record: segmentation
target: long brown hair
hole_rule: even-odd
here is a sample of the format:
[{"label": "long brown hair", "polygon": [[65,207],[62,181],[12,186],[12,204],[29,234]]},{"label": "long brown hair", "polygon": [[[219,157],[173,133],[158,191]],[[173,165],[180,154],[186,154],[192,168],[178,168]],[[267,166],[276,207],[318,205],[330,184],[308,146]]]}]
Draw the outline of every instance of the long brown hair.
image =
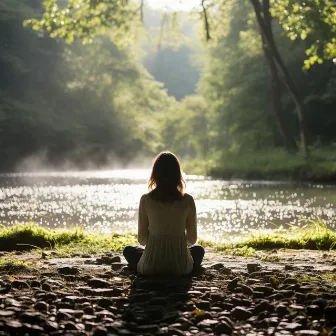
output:
[{"label": "long brown hair", "polygon": [[148,182],[148,188],[150,197],[153,199],[164,202],[168,202],[176,200],[183,197],[185,188],[185,182],[182,176],[182,173],[180,163],[177,157],[172,153],[168,151],[165,151],[158,154],[154,161],[150,178]]}]

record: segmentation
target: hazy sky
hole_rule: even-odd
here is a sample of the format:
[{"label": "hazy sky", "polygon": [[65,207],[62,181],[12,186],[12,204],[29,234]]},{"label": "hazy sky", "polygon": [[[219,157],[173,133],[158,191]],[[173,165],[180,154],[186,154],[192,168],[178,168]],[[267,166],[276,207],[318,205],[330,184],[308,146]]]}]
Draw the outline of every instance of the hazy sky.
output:
[{"label": "hazy sky", "polygon": [[171,10],[178,11],[189,11],[194,8],[198,6],[200,4],[200,0],[147,0],[148,4],[152,7],[154,8]]}]

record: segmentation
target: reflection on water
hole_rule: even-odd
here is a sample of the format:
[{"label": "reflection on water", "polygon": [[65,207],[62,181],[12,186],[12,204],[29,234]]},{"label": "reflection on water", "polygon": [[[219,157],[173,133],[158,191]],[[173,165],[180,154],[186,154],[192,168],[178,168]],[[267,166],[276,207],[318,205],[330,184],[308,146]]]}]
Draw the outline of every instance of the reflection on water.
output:
[{"label": "reflection on water", "polygon": [[[8,225],[32,221],[48,227],[60,227],[82,225],[87,229],[106,232],[119,232],[136,231],[137,206],[141,195],[146,192],[146,180],[150,171],[144,170],[117,170],[100,172],[35,173],[19,174],[0,174],[0,222]],[[216,240],[226,235],[246,232],[256,229],[271,229],[282,224],[291,223],[300,224],[300,218],[322,218],[330,227],[335,228],[336,201],[336,186],[283,184],[267,182],[222,181],[196,176],[187,176],[187,191],[195,197],[198,212],[200,236]]]}]

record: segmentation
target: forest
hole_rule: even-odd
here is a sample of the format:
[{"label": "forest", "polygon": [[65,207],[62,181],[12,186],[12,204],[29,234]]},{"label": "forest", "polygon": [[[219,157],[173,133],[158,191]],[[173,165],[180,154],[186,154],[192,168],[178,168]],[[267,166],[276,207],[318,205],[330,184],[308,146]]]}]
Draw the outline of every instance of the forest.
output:
[{"label": "forest", "polygon": [[124,167],[145,162],[159,151],[166,149],[173,151],[182,159],[187,173],[208,174],[225,178],[291,179],[336,180],[336,8],[333,1],[308,0],[304,3],[293,0],[255,0],[201,1],[202,6],[190,12],[179,13],[152,8],[144,1],[83,0],[81,7],[73,0],[66,2],[51,0],[2,0],[0,4],[0,63],[2,74],[0,81],[0,150],[2,154],[0,169],[4,171],[28,169],[30,162],[38,162],[41,166],[56,169],[74,168],[79,169]]}]

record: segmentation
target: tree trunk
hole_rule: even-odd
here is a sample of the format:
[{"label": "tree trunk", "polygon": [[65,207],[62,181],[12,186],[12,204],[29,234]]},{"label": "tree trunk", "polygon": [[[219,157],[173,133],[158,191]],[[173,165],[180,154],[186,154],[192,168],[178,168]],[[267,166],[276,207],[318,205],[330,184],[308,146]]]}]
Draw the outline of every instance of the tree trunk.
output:
[{"label": "tree trunk", "polygon": [[280,92],[280,81],[277,70],[276,65],[268,50],[266,45],[264,44],[263,48],[264,50],[265,57],[267,61],[269,69],[270,82],[272,91],[272,97],[273,111],[275,118],[277,127],[281,137],[283,144],[285,148],[289,153],[293,153],[297,151],[297,146],[293,137],[289,134],[285,125],[283,121],[282,110],[282,106]]},{"label": "tree trunk", "polygon": [[[288,130],[284,122],[282,113],[281,90],[281,84],[277,68],[271,53],[269,50],[269,47],[262,34],[262,40],[264,53],[268,66],[269,70],[270,82],[272,91],[272,95],[273,111],[275,117],[278,130],[282,139],[283,144],[286,150],[290,153],[295,153],[297,150],[297,146],[295,140]],[[273,39],[272,22],[272,18],[269,11],[269,7],[265,6],[263,8],[263,12],[265,27],[269,34]]]},{"label": "tree trunk", "polygon": [[210,28],[208,16],[207,10],[205,6],[204,0],[201,1],[201,2],[203,14],[204,21],[204,25],[206,34],[206,41],[209,41],[211,38],[210,32]]},{"label": "tree trunk", "polygon": [[[261,14],[262,12],[259,0],[250,0],[254,8],[258,24],[261,32],[266,42],[269,47],[269,51],[273,59],[276,64],[278,69],[282,76],[285,84],[294,101],[299,122],[301,143],[304,155],[307,159],[309,156],[308,143],[306,127],[305,122],[304,110],[303,103],[296,87],[281,57],[278,50],[272,35],[269,34],[265,25],[264,19]],[[264,8],[269,11],[269,0],[263,0]]]}]

